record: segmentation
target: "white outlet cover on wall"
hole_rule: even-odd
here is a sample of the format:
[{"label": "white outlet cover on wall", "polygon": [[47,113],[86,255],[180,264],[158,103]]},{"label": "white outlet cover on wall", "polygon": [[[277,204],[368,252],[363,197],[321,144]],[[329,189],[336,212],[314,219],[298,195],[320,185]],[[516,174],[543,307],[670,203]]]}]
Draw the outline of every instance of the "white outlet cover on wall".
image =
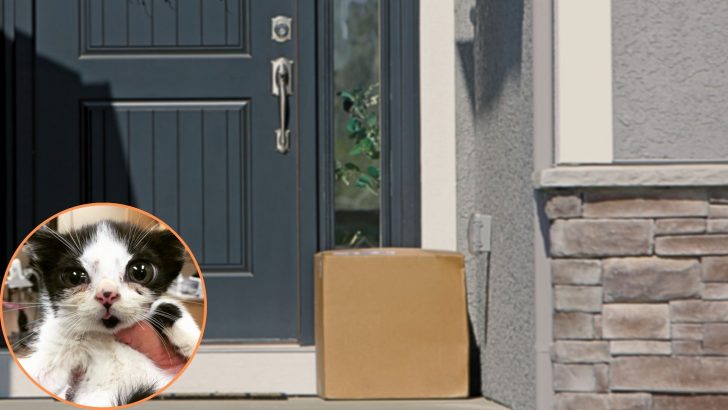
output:
[{"label": "white outlet cover on wall", "polygon": [[470,253],[474,254],[478,254],[491,251],[491,224],[492,216],[476,213],[471,215],[468,227],[468,245]]}]

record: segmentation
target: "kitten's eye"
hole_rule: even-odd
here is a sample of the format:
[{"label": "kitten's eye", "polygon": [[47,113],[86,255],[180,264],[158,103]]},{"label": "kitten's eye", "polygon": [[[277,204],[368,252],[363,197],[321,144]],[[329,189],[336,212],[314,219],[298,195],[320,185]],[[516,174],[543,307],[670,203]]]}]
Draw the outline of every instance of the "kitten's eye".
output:
[{"label": "kitten's eye", "polygon": [[149,262],[145,261],[140,261],[130,264],[127,268],[127,276],[128,280],[144,285],[152,282],[156,277],[157,273],[157,269],[155,265]]},{"label": "kitten's eye", "polygon": [[61,275],[61,280],[66,286],[75,287],[80,285],[89,283],[89,278],[87,272],[81,269],[71,269],[64,271]]}]

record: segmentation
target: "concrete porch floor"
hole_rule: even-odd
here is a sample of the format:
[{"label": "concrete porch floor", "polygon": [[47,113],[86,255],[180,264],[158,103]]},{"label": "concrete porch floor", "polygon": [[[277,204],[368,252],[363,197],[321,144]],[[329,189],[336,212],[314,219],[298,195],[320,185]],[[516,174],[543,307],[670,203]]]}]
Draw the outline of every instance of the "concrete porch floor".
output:
[{"label": "concrete porch floor", "polygon": [[[292,398],[277,400],[153,400],[134,407],[143,410],[165,410],[169,409],[190,410],[204,409],[215,410],[250,409],[273,410],[318,410],[322,409],[363,410],[477,410],[507,410],[506,408],[481,398],[462,400],[393,401],[326,401],[316,398]],[[0,399],[0,407],[4,410],[60,410],[72,408],[65,404],[48,399]]]}]

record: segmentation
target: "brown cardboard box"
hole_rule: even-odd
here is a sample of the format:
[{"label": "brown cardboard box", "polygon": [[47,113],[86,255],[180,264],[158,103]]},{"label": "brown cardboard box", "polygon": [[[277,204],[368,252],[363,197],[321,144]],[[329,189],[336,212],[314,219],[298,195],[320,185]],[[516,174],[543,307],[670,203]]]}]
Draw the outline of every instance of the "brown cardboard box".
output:
[{"label": "brown cardboard box", "polygon": [[318,394],[325,399],[362,399],[455,398],[468,396],[468,355],[469,349],[463,255],[453,252],[390,248],[322,252],[315,256],[315,320]]}]

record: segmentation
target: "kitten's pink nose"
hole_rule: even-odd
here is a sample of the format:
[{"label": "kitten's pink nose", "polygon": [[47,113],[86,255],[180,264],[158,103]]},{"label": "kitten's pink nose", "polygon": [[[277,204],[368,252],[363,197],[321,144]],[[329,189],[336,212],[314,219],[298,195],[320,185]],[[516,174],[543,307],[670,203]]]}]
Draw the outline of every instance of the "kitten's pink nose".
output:
[{"label": "kitten's pink nose", "polygon": [[96,300],[107,308],[111,306],[115,301],[119,299],[119,295],[116,288],[107,288],[105,287],[98,290],[95,297]]}]

